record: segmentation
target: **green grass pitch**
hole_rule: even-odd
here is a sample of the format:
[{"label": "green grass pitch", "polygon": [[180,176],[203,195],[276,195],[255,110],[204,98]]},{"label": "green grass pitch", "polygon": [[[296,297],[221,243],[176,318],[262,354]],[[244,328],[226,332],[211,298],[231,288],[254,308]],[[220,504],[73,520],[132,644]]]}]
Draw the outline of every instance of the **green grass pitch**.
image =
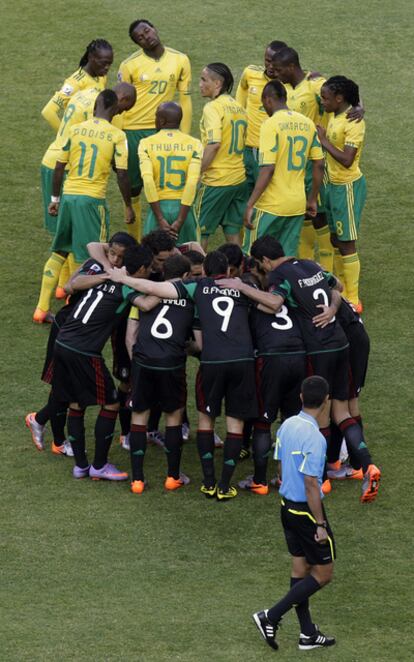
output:
[{"label": "green grass pitch", "polygon": [[[286,3],[204,0],[149,3],[61,1],[29,3],[17,0],[2,5],[3,83],[1,97],[2,320],[1,366],[2,486],[2,618],[0,624],[0,659],[22,662],[68,660],[170,662],[246,662],[250,660],[296,660],[298,630],[294,613],[284,619],[278,654],[265,647],[250,619],[251,612],[270,605],[288,589],[289,561],[279,521],[277,494],[263,498],[243,494],[227,505],[207,501],[198,493],[200,473],[193,434],[184,451],[183,468],[194,481],[180,493],[165,494],[162,487],[166,462],[160,449],[149,448],[145,469],[151,486],[141,498],[130,494],[127,484],[77,483],[71,479],[72,461],[34,450],[23,416],[44,404],[48,390],[39,380],[48,330],[30,323],[49,243],[42,225],[39,167],[42,155],[54,135],[39,114],[42,106],[66,76],[74,71],[85,46],[93,37],[105,37],[114,45],[115,61],[109,80],[114,83],[118,64],[134,50],[128,36],[128,24],[138,16],[148,17],[159,29],[164,43],[190,54],[194,78],[194,132],[197,136],[201,105],[197,82],[203,64],[219,60],[229,63],[237,80],[247,63],[261,63],[266,43],[279,38],[298,49],[304,66],[328,75],[342,73],[358,81],[366,110],[367,140],[361,164],[370,189],[360,239],[365,320],[372,342],[370,372],[361,401],[368,441],[384,477],[378,501],[363,507],[358,502],[360,484],[336,484],[326,504],[337,539],[338,557],[334,582],[312,600],[314,618],[327,633],[338,637],[335,649],[312,656],[337,661],[404,661],[412,658],[412,594],[410,523],[412,519],[411,467],[413,395],[409,388],[413,372],[412,325],[410,318],[412,227],[412,145],[413,71],[409,56],[413,43],[413,14],[410,0],[307,3],[295,0]],[[113,180],[109,195],[113,230],[122,228],[122,207]],[[127,469],[128,459],[115,442],[111,459]],[[194,423],[193,376],[189,378],[191,417]],[[88,415],[89,447],[92,451],[93,411]],[[248,470],[245,463],[237,469],[237,480]]]}]

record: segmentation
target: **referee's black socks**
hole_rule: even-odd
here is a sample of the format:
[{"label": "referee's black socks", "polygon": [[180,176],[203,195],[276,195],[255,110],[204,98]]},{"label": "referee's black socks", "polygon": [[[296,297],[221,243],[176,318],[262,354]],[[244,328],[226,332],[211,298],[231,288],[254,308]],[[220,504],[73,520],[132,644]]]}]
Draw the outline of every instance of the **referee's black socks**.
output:
[{"label": "referee's black socks", "polygon": [[285,613],[289,611],[294,606],[298,606],[304,603],[315,593],[322,587],[312,575],[309,575],[294,584],[288,593],[276,604],[268,610],[267,616],[271,623],[277,624]]},{"label": "referee's black socks", "polygon": [[182,425],[177,426],[166,426],[165,433],[165,449],[167,457],[168,471],[168,476],[170,476],[177,480],[179,479],[182,447]]},{"label": "referee's black socks", "polygon": [[[304,601],[294,606],[300,625],[300,629],[302,634],[306,636],[310,636],[314,634],[315,630],[315,626],[312,621],[309,609],[309,600],[307,597]],[[290,582],[291,589],[299,582],[302,581],[302,578],[291,577]]]},{"label": "referee's black socks", "polygon": [[338,426],[345,439],[350,458],[355,458],[362,468],[364,475],[367,470],[369,465],[372,464],[372,459],[366,444],[365,441],[362,428],[352,416],[342,421]]},{"label": "referee's black socks", "polygon": [[141,425],[131,424],[130,435],[130,452],[132,475],[132,481],[138,480],[139,481],[144,481],[143,466],[147,443],[147,426]]},{"label": "referee's black socks", "polygon": [[93,463],[93,467],[96,469],[101,469],[107,463],[109,450],[112,442],[118,411],[106,409],[102,407],[95,424],[95,455]]},{"label": "referee's black socks", "polygon": [[214,487],[215,483],[214,452],[215,448],[214,443],[214,430],[203,430],[197,429],[197,446],[203,473],[203,483],[206,488],[210,488]]},{"label": "referee's black socks", "polygon": [[218,485],[220,490],[227,492],[229,488],[231,479],[233,475],[239,457],[243,442],[243,434],[232,433],[228,432],[224,443],[223,454],[223,465],[221,477]]},{"label": "referee's black socks", "polygon": [[80,410],[69,408],[67,423],[68,436],[74,453],[75,463],[79,468],[86,468],[89,464],[86,457],[85,450],[85,441],[84,410]]},{"label": "referee's black socks", "polygon": [[262,424],[258,423],[254,427],[252,448],[253,446],[254,473],[253,480],[255,484],[267,484],[267,480],[266,478],[268,461],[271,445],[271,439],[270,424]]}]

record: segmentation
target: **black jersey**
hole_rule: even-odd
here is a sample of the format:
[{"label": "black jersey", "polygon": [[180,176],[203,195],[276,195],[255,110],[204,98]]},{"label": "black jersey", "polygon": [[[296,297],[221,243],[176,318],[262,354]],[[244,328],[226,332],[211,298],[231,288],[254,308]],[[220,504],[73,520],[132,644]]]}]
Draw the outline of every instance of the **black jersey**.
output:
[{"label": "black jersey", "polygon": [[296,315],[293,309],[288,310],[287,305],[282,305],[281,309],[275,314],[268,314],[258,309],[253,307],[250,316],[250,324],[252,332],[254,346],[257,356],[305,353],[305,347],[300,326],[296,318]]},{"label": "black jersey", "polygon": [[313,261],[291,258],[283,263],[268,275],[269,291],[283,296],[288,307],[295,311],[301,328],[306,350],[310,353],[342,349],[348,345],[347,339],[341,326],[335,318],[323,329],[315,326],[311,319],[321,312],[320,305],[329,306],[332,298],[331,289],[335,282],[334,278]]},{"label": "black jersey", "polygon": [[201,363],[219,363],[246,360],[253,360],[253,346],[249,324],[249,311],[251,304],[248,298],[233,288],[220,288],[217,282],[218,278],[203,277],[197,280],[173,282],[176,288],[180,298],[190,298],[195,302],[203,338],[203,346],[201,356]]},{"label": "black jersey", "polygon": [[139,364],[147,367],[173,369],[184,365],[186,360],[185,344],[191,333],[194,315],[194,305],[192,301],[186,298],[180,299],[164,299],[150,311],[146,312],[140,311],[138,337],[133,349],[133,358]]},{"label": "black jersey", "polygon": [[342,298],[342,302],[336,316],[342,327],[350,345],[351,350],[358,352],[358,347],[360,346],[364,353],[369,353],[369,338],[362,320],[359,314],[357,313],[349,302]]},{"label": "black jersey", "polygon": [[[71,312],[59,332],[56,342],[71,349],[87,355],[99,355],[117,323],[123,314],[127,314],[130,303],[137,295],[136,291],[123,285],[108,280],[104,283],[96,286],[86,291]],[[81,275],[97,275],[104,272],[104,268],[98,261],[88,260],[79,271]]]}]

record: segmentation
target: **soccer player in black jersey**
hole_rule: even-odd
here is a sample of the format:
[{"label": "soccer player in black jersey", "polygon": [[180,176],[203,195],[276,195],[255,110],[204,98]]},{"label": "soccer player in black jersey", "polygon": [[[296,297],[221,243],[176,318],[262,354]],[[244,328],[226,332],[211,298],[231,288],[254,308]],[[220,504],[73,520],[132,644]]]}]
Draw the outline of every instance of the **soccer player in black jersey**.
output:
[{"label": "soccer player in black jersey", "polygon": [[[252,244],[251,254],[268,274],[268,292],[260,292],[240,282],[233,283],[240,291],[256,301],[278,310],[285,303],[296,312],[302,331],[311,373],[322,376],[327,380],[330,387],[331,415],[345,438],[349,452],[356,458],[362,467],[364,478],[362,487],[361,502],[373,501],[377,497],[381,473],[373,463],[364,438],[362,429],[350,413],[348,403],[348,370],[349,352],[348,341],[341,326],[335,318],[341,299],[339,293],[332,289],[336,284],[334,277],[324,272],[318,263],[307,260],[299,260],[293,257],[286,257],[279,242],[270,236],[263,236]],[[328,418],[321,429],[329,445],[330,427]],[[223,286],[232,287],[232,280],[224,281]]]},{"label": "soccer player in black jersey", "polygon": [[[219,287],[218,282],[227,276],[229,271],[227,258],[216,250],[206,256],[203,265],[204,276],[196,281],[180,281],[172,283],[155,283],[126,277],[123,270],[111,272],[111,278],[135,288],[142,293],[151,294],[164,298],[179,299],[191,299],[197,307],[202,335],[201,362],[196,384],[198,417],[197,443],[204,476],[201,490],[207,497],[216,498],[220,501],[237,496],[237,490],[229,484],[240,453],[242,440],[243,420],[257,417],[257,408],[254,375],[253,347],[248,320],[250,301],[236,289]],[[224,446],[223,466],[220,480],[216,486],[214,462],[214,421],[221,412],[221,406],[223,399],[225,403],[227,434]]]},{"label": "soccer player in black jersey", "polygon": [[[188,477],[180,473],[180,466],[182,441],[182,418],[186,400],[186,342],[192,330],[194,314],[194,304],[187,298],[168,298],[146,297],[155,300],[156,305],[146,312],[140,311],[138,336],[133,348],[132,373],[132,395],[131,399],[132,413],[130,439],[130,447],[132,471],[131,491],[140,495],[145,488],[143,467],[147,441],[147,425],[151,409],[158,407],[166,416],[165,450],[167,455],[168,474],[164,484],[166,489],[175,490],[189,483]],[[168,258],[164,263],[163,268],[166,281],[172,283],[188,274],[190,270],[190,261],[180,254]]]},{"label": "soccer player in black jersey", "polygon": [[[100,262],[90,260],[84,264],[78,275],[72,281],[72,290],[83,289],[86,285],[90,287],[74,308],[60,330],[55,342],[52,387],[58,400],[69,402],[68,431],[75,457],[74,478],[90,477],[94,479],[123,480],[128,479],[128,474],[119,470],[107,461],[119,406],[116,388],[101,353],[116,324],[128,310],[130,303],[137,305],[139,297],[135,291],[110,281]],[[128,272],[134,276],[148,274],[152,260],[152,252],[141,246],[132,246],[125,251],[124,263]],[[95,455],[92,465],[88,463],[85,452],[84,412],[86,407],[91,405],[100,405],[101,409],[95,425]],[[90,285],[93,278],[94,286]]]}]

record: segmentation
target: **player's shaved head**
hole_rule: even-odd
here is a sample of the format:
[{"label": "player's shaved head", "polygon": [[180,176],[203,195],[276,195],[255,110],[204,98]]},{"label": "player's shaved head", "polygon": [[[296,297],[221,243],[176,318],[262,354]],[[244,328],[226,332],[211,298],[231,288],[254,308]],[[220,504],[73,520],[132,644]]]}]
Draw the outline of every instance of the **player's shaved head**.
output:
[{"label": "player's shaved head", "polygon": [[165,128],[172,128],[174,129],[179,128],[182,118],[182,110],[179,104],[172,102],[166,102],[159,105],[156,112],[156,126],[158,129]]},{"label": "player's shaved head", "polygon": [[132,85],[126,82],[120,82],[115,85],[113,89],[119,99],[124,99],[133,100],[134,103],[136,99],[136,88]]},{"label": "player's shaved head", "polygon": [[284,66],[292,65],[296,67],[300,67],[299,56],[296,50],[290,47],[284,47],[284,48],[277,50],[271,59],[275,62],[277,62]]},{"label": "player's shaved head", "polygon": [[281,82],[276,80],[272,80],[267,83],[264,88],[262,94],[262,99],[269,97],[282,101],[286,101],[287,97],[286,89]]}]

